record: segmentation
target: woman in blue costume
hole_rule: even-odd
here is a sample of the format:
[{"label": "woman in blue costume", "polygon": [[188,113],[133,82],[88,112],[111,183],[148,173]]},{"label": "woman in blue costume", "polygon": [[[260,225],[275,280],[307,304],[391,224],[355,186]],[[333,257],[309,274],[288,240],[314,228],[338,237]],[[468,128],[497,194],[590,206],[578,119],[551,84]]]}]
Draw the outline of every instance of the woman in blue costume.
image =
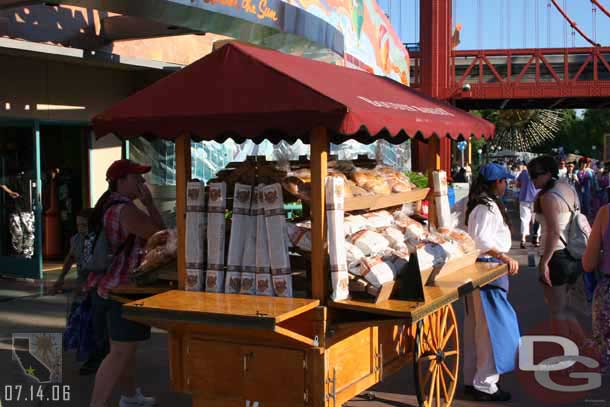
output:
[{"label": "woman in blue costume", "polygon": [[[464,342],[464,370],[465,392],[471,394],[477,401],[510,401],[511,394],[500,389],[498,383],[501,374],[513,371],[520,338],[520,332],[515,312],[507,298],[509,284],[507,275],[467,295],[465,299]],[[469,197],[466,215],[468,231],[480,251],[479,261],[507,264],[509,276],[518,274],[519,263],[507,255],[512,243],[508,214],[501,200],[507,188],[507,179],[515,178],[500,165],[491,163],[481,167],[478,179],[473,184]]]}]

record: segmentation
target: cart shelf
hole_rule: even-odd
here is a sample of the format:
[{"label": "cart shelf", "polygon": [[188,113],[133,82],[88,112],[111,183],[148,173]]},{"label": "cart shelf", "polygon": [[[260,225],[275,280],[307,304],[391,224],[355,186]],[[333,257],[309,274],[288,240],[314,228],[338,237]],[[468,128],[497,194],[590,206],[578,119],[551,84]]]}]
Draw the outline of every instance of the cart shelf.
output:
[{"label": "cart shelf", "polygon": [[376,304],[372,301],[356,300],[348,300],[329,302],[331,308],[345,309],[365,312],[371,314],[403,319],[410,323],[414,323],[446,305],[450,304],[469,292],[490,282],[507,273],[505,266],[490,263],[476,263],[476,264],[462,269],[458,271],[436,279],[433,285],[424,286],[427,301],[423,302],[393,299]]},{"label": "cart shelf", "polygon": [[344,211],[350,211],[363,210],[370,211],[397,206],[407,203],[417,202],[426,199],[429,192],[429,188],[422,188],[400,193],[394,193],[387,195],[377,195],[346,198],[344,204]]}]

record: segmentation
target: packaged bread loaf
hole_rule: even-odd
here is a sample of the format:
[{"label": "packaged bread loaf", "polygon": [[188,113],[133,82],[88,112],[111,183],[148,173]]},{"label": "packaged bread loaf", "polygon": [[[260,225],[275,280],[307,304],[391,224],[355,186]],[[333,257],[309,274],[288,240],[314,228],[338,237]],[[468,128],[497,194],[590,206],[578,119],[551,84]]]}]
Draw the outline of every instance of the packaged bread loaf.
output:
[{"label": "packaged bread loaf", "polygon": [[398,229],[394,227],[385,227],[381,232],[384,237],[389,241],[390,247],[397,250],[402,249],[406,249],[405,239],[404,238],[404,234]]},{"label": "packaged bread loaf", "polygon": [[394,213],[394,221],[395,225],[399,227],[403,232],[405,236],[405,239],[419,239],[424,238],[427,234],[426,230],[422,224],[412,219],[408,216],[402,212]]},{"label": "packaged bread loaf", "polygon": [[467,232],[459,229],[454,229],[440,228],[439,233],[447,239],[456,241],[461,247],[464,253],[471,253],[477,250],[476,245],[474,241]]},{"label": "packaged bread loaf", "polygon": [[256,272],[255,280],[256,288],[256,295],[273,296],[273,291],[267,238],[268,239],[264,209],[264,198],[263,194],[264,184],[260,184],[255,188],[256,204]]},{"label": "packaged bread loaf", "polygon": [[361,260],[360,271],[360,276],[364,278],[369,283],[378,288],[386,283],[394,280],[395,274],[392,263],[384,260],[380,257],[368,257]]},{"label": "packaged bread loaf", "polygon": [[230,237],[227,258],[227,271],[225,277],[225,284],[224,291],[227,293],[239,293],[241,288],[242,259],[246,248],[246,241],[249,234],[249,223],[252,186],[243,184],[236,183],[234,187],[234,195],[232,213]]},{"label": "packaged bread loaf", "polygon": [[367,222],[366,218],[360,215],[351,215],[345,217],[344,226],[344,231],[346,235],[352,235],[362,230],[367,229]]},{"label": "packaged bread loaf", "polygon": [[206,291],[211,292],[223,292],[224,288],[225,242],[225,234],[226,222],[225,218],[226,202],[226,183],[221,182],[217,183],[210,183],[208,193],[207,252],[207,262],[205,286]]},{"label": "packaged bread loaf", "polygon": [[352,243],[356,245],[366,256],[373,255],[383,251],[389,247],[389,242],[380,234],[376,232],[368,230],[364,230],[352,235],[351,239]]},{"label": "packaged bread loaf", "polygon": [[197,181],[192,181],[187,183],[186,231],[186,266],[187,282],[185,286],[186,290],[194,290],[199,291],[203,289],[203,285],[205,270],[205,254],[207,227],[207,214],[205,206],[205,186],[203,182]]},{"label": "packaged bread loaf", "polygon": [[268,185],[263,188],[263,201],[266,224],[270,266],[271,268],[273,289],[276,296],[289,297],[293,296],[292,278],[289,257],[289,249],[285,237],[287,233],[286,219],[284,211],[284,203],[281,184],[277,183]]},{"label": "packaged bread loaf", "polygon": [[346,257],[348,268],[350,267],[359,265],[360,261],[365,257],[364,253],[356,246],[351,243],[346,241],[344,244],[346,251]]},{"label": "packaged bread loaf", "polygon": [[304,251],[311,251],[312,247],[311,237],[311,233],[310,229],[298,226],[292,223],[286,223],[289,240],[292,247],[298,248]]},{"label": "packaged bread loaf", "polygon": [[330,266],[332,290],[331,297],[332,301],[344,300],[349,297],[347,261],[346,258],[346,249],[344,243],[344,215],[345,177],[329,176],[326,179],[326,210],[329,262]]},{"label": "packaged bread loaf", "polygon": [[385,228],[391,226],[394,222],[393,217],[388,211],[382,210],[380,211],[372,212],[362,215],[366,220],[366,225],[368,229],[376,229]]}]

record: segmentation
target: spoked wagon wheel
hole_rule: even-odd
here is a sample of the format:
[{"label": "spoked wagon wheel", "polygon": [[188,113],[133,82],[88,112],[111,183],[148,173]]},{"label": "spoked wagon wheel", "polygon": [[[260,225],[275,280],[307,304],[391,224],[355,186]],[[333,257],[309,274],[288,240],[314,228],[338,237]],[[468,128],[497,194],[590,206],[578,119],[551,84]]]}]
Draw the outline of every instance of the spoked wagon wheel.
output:
[{"label": "spoked wagon wheel", "polygon": [[447,305],[418,322],[415,344],[414,368],[416,393],[420,407],[447,407],[451,405],[456,389],[458,376],[459,358],[459,342],[456,317],[452,305]]}]

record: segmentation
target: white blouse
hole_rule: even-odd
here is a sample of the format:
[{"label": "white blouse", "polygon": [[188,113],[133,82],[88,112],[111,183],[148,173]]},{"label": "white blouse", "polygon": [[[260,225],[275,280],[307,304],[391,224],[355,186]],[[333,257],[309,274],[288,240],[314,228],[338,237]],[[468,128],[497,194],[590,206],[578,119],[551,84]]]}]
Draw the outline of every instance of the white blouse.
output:
[{"label": "white blouse", "polygon": [[470,214],[468,220],[468,232],[475,242],[477,247],[482,254],[492,249],[496,250],[502,253],[508,253],[512,245],[512,240],[510,228],[505,223],[499,208],[495,202],[491,202],[489,207],[482,204],[476,206]]}]

